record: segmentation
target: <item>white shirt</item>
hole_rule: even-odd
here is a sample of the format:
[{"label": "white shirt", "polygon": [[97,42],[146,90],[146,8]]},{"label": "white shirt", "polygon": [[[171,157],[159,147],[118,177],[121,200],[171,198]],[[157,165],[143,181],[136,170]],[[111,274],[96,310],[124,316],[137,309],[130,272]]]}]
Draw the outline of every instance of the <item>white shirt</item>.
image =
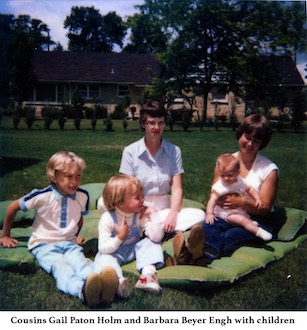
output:
[{"label": "white shirt", "polygon": [[[104,254],[111,254],[118,250],[121,245],[123,241],[119,239],[117,235],[113,237],[113,232],[115,229],[115,224],[112,216],[110,212],[104,212],[101,217],[99,222],[98,229],[99,234],[98,241],[98,247],[99,253]],[[144,232],[146,236],[154,242],[160,242],[164,236],[164,232],[163,228],[159,223],[157,224],[153,223],[148,217],[140,219],[138,213],[136,224],[140,238]],[[120,226],[125,216],[127,224],[130,229],[133,224],[133,219],[134,213],[129,214],[122,211],[116,208],[115,212],[117,219],[119,227]]]},{"label": "white shirt", "polygon": [[[262,184],[270,173],[275,170],[279,171],[277,165],[270,160],[264,156],[258,153],[250,170],[247,176],[244,178],[248,185],[249,185],[259,192]],[[239,152],[232,154],[237,158]]]},{"label": "white shirt", "polygon": [[26,211],[30,209],[35,209],[37,210],[32,227],[32,234],[29,240],[28,245],[29,249],[34,248],[38,244],[46,242],[46,243],[64,241],[75,241],[79,229],[78,224],[82,216],[88,213],[89,197],[88,192],[80,188],[79,187],[75,195],[64,196],[57,191],[55,186],[49,186],[43,189],[35,189],[31,192],[20,199],[19,202],[21,210]]},{"label": "white shirt", "polygon": [[182,174],[184,171],[182,161],[181,151],[179,147],[163,139],[160,147],[155,157],[152,157],[147,148],[145,142],[145,137],[131,144],[124,149],[122,156],[119,172],[125,174],[137,177],[140,181],[143,187],[144,195],[162,195],[169,194],[171,190],[171,181],[172,177],[178,174]]}]

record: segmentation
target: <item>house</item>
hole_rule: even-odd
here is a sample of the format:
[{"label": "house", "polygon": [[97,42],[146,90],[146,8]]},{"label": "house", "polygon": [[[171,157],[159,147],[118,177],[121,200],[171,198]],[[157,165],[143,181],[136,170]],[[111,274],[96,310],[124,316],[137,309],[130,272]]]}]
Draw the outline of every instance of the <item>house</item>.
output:
[{"label": "house", "polygon": [[130,53],[96,53],[62,52],[35,52],[33,58],[33,69],[37,78],[37,83],[32,96],[25,104],[36,108],[38,113],[43,106],[60,106],[64,104],[71,104],[74,91],[79,90],[86,106],[91,106],[97,102],[101,102],[110,112],[114,110],[115,106],[122,102],[127,94],[131,100],[131,106],[138,108],[146,86],[152,86],[152,77],[159,74],[159,65],[156,59],[150,54]]},{"label": "house", "polygon": [[[273,57],[263,57],[258,59],[254,66],[255,75],[265,72],[265,75],[272,80],[266,82],[266,86],[270,86],[270,91],[276,93],[283,93],[285,97],[301,90],[305,86],[302,78],[294,62],[290,56],[277,56]],[[236,95],[231,91],[228,91],[227,79],[224,73],[220,72],[223,78],[219,79],[218,73],[215,77],[207,101],[207,119],[212,122],[217,118],[222,121],[227,121],[232,113],[235,113],[237,118],[241,122],[250,109],[253,104],[252,96],[246,101]],[[186,109],[190,109],[193,103],[193,119],[197,122],[203,113],[203,98],[189,93],[187,94],[183,93],[184,98],[175,98],[171,108],[175,110]],[[280,111],[288,112],[288,108],[280,109],[277,107],[272,107],[269,113],[273,116],[278,116]],[[267,68],[263,72],[258,67]],[[194,99],[192,104],[191,99]],[[222,83],[217,82],[222,81]]]},{"label": "house", "polygon": [[[140,109],[145,87],[153,85],[153,76],[159,76],[160,68],[159,64],[153,55],[141,53],[100,53],[56,52],[35,52],[33,59],[33,68],[38,80],[31,99],[24,103],[36,108],[38,114],[43,106],[58,106],[71,103],[73,94],[78,89],[87,107],[91,107],[97,102],[102,103],[110,113],[114,111],[115,107],[123,101],[127,94],[131,100],[131,106],[136,108],[137,113]],[[250,99],[248,104],[241,98],[227,90],[227,81],[223,79],[223,83],[219,84],[220,79],[217,78],[213,83],[211,91],[208,96],[207,105],[207,119],[214,120],[216,116],[228,121],[230,114],[235,113],[239,122],[243,119],[253,101]],[[289,93],[300,89],[304,86],[304,82],[298,71],[292,58],[288,56],[279,56],[275,57],[265,57],[258,59],[265,62],[254,64],[255,74],[259,71],[259,66],[267,65],[269,72],[268,76],[273,77],[271,84],[276,89],[282,89]],[[201,118],[203,111],[203,98],[196,95],[191,104],[191,97],[185,98],[181,94],[170,108],[177,111],[181,109],[193,109],[193,118],[196,122]],[[271,111],[278,113],[279,109],[275,108]]]}]

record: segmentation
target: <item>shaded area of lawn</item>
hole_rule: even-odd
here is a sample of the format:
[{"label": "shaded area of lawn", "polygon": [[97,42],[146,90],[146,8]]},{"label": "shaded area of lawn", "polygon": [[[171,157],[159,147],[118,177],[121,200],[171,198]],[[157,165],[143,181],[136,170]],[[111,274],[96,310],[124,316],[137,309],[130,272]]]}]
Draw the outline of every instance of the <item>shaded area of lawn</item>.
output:
[{"label": "shaded area of lawn", "polygon": [[41,160],[31,158],[17,157],[1,157],[0,155],[0,176],[3,176],[17,170],[22,170],[33,165],[39,163],[37,162],[41,162]]}]

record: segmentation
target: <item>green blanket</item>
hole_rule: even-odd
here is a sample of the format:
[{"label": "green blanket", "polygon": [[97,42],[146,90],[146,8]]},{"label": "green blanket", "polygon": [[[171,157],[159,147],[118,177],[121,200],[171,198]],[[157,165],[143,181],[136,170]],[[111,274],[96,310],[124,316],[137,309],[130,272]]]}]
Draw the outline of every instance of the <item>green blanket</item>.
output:
[{"label": "green blanket", "polygon": [[[159,270],[158,275],[161,285],[166,286],[186,289],[190,287],[201,289],[213,288],[218,286],[232,283],[238,279],[257,269],[264,267],[270,262],[280,259],[286,254],[295,248],[304,241],[307,237],[304,227],[306,221],[307,215],[306,211],[291,208],[285,208],[286,214],[285,221],[278,232],[277,239],[258,247],[244,246],[235,251],[230,257],[223,257],[212,262],[208,267],[190,266],[180,266],[166,267]],[[16,216],[12,230],[11,235],[19,240],[19,244],[17,248],[6,249],[0,246],[0,270],[21,270],[35,271],[38,266],[33,257],[27,248],[27,242],[31,234],[31,226],[35,212],[31,211],[25,212],[20,211]],[[101,194],[104,184],[102,183],[83,184],[82,188],[87,190],[90,195],[90,213],[84,217],[84,225],[80,233],[86,237],[85,252],[89,257],[93,257],[97,250],[98,224],[101,213],[96,208],[97,201]],[[173,254],[172,239],[163,243],[163,247],[165,258]],[[2,229],[3,220],[6,208],[10,201],[0,202],[0,228]],[[132,274],[138,275],[134,262],[122,266],[125,271]],[[196,207],[201,208],[202,204],[184,198],[183,207]],[[184,235],[188,235],[187,231]]]}]

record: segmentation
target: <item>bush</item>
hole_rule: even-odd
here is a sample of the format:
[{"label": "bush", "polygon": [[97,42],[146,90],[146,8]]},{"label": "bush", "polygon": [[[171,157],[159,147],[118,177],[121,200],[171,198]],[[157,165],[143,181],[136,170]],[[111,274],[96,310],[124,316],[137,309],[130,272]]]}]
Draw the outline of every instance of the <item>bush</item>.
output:
[{"label": "bush", "polygon": [[22,112],[23,112],[22,108],[18,107],[17,107],[15,112],[13,116],[12,115],[13,124],[15,129],[18,129],[18,127],[22,117]]},{"label": "bush", "polygon": [[31,129],[34,123],[35,119],[35,108],[28,106],[27,105],[24,109],[25,117],[25,121],[27,125],[28,129]]},{"label": "bush", "polygon": [[47,106],[42,108],[42,114],[44,122],[44,125],[45,129],[49,130],[53,121],[53,120],[57,118],[57,108]]},{"label": "bush", "polygon": [[63,108],[57,108],[56,112],[56,116],[58,120],[59,127],[63,130],[64,128],[64,126],[66,122],[67,118],[65,114],[65,112]]},{"label": "bush", "polygon": [[126,112],[125,114],[124,108],[122,104],[120,104],[116,106],[114,112],[112,112],[111,117],[113,119],[124,119],[126,116]]}]

